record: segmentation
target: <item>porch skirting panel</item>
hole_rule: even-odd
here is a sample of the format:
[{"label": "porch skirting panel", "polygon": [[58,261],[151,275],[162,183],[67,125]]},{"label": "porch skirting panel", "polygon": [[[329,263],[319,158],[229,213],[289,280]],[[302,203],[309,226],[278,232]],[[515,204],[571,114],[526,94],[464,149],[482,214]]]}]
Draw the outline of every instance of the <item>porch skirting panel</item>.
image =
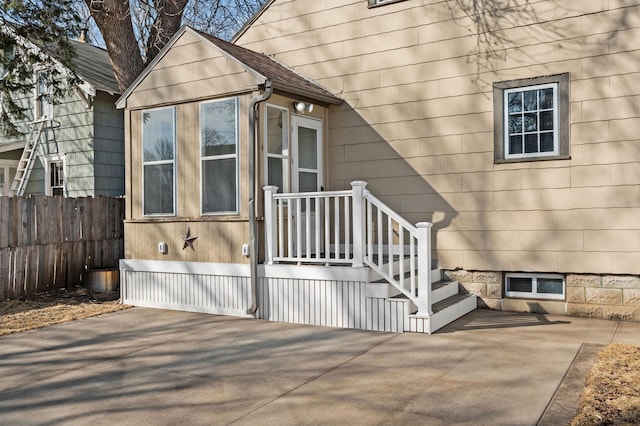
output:
[{"label": "porch skirting panel", "polygon": [[316,280],[287,278],[275,278],[265,277],[260,280],[260,289],[259,318],[275,321],[359,329],[365,328],[366,324],[365,308],[364,304],[365,282]]},{"label": "porch skirting panel", "polygon": [[396,299],[388,299],[369,297],[366,300],[367,321],[366,329],[371,330],[375,330],[391,332],[401,332],[409,330],[409,307],[406,300]]},{"label": "porch skirting panel", "polygon": [[246,316],[251,305],[250,292],[249,266],[237,264],[207,264],[191,262],[176,262],[133,260],[120,260],[121,281],[121,302],[135,306],[178,310],[235,316]]},{"label": "porch skirting panel", "polygon": [[[409,331],[409,305],[406,299],[387,297],[372,297],[368,292],[368,269],[337,266],[330,267],[311,265],[260,265],[258,273],[258,308],[255,318],[281,322],[393,332]],[[250,272],[249,265],[137,260],[120,260],[121,301],[125,304],[143,307],[158,308],[236,316],[246,316],[252,304]]]},{"label": "porch skirting panel", "polygon": [[366,295],[367,273],[366,268],[358,268],[335,266],[329,267],[310,265],[263,265],[259,272],[259,318],[274,321],[347,328],[367,329]]}]

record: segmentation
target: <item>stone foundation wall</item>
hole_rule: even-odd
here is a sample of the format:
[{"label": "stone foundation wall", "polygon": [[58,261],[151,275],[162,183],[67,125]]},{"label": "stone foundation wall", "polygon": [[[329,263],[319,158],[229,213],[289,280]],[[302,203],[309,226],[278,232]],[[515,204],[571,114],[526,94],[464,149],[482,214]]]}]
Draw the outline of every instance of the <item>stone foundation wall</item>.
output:
[{"label": "stone foundation wall", "polygon": [[498,310],[543,313],[613,320],[640,321],[640,276],[566,274],[566,301],[560,301],[504,298],[504,274],[500,272],[453,270],[444,273],[452,279],[458,281],[462,291],[478,295],[478,307]]}]

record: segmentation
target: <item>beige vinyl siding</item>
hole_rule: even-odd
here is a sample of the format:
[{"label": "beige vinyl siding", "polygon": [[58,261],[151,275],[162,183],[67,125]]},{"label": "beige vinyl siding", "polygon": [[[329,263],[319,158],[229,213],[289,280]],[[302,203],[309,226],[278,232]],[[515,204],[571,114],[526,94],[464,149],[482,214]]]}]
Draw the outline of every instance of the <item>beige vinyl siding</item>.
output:
[{"label": "beige vinyl siding", "polygon": [[[248,213],[247,152],[246,145],[238,147],[240,188],[239,215],[210,216],[201,214],[200,197],[201,188],[200,175],[201,171],[199,121],[199,102],[176,105],[176,125],[177,133],[175,174],[176,172],[176,215],[163,218],[144,218],[142,211],[142,182],[141,111],[131,111],[131,135],[133,143],[131,147],[131,164],[138,164],[140,167],[131,167],[131,189],[127,196],[131,207],[129,219],[134,219],[126,224],[125,230],[127,237],[125,252],[126,258],[136,259],[176,260],[233,263],[242,263],[249,260],[241,255],[241,245],[248,242]],[[248,96],[240,97],[240,130],[239,141],[247,143],[246,111],[249,101]],[[191,226],[191,235],[198,235],[195,253],[189,248],[182,250],[183,240],[179,237],[186,234],[187,226]],[[169,243],[169,251],[167,255],[158,254],[157,244],[162,241]]]},{"label": "beige vinyl siding", "polygon": [[[325,2],[280,0],[273,3],[237,41],[241,45],[271,55],[345,99],[343,106],[330,108],[328,122],[328,189],[347,189],[351,180],[366,180],[370,190],[413,222],[434,221],[434,242],[440,267],[479,270],[640,274],[640,176],[640,16],[639,1],[598,2],[549,0],[530,3],[514,2],[510,9],[500,10],[490,19],[460,9],[460,2],[412,0],[369,9],[365,1],[333,0]],[[570,72],[570,160],[493,164],[493,82],[555,74]]]},{"label": "beige vinyl siding", "polygon": [[[138,223],[125,222],[125,259],[135,259],[224,263],[248,263],[248,257],[242,256],[242,244],[248,242],[248,222],[244,219],[232,221],[228,220],[224,221],[217,220],[201,221],[194,220]],[[180,237],[186,235],[187,227],[189,227],[192,235],[198,236],[194,243],[194,251],[189,247],[182,249],[184,242]],[[167,255],[159,253],[157,247],[159,242],[166,242],[168,246],[168,251]]]},{"label": "beige vinyl siding", "polygon": [[[241,255],[242,244],[248,243],[248,151],[247,147],[248,133],[248,106],[253,93],[240,94],[255,86],[255,81],[238,64],[224,56],[215,48],[186,32],[160,61],[127,100],[127,112],[129,125],[127,161],[132,165],[127,172],[127,196],[129,203],[127,210],[125,257],[129,259],[138,259],[232,263],[248,263],[248,258]],[[238,140],[239,214],[225,215],[201,215],[201,170],[199,117],[200,113],[200,101],[224,98],[231,96],[239,96],[239,133]],[[142,110],[159,106],[176,106],[176,159],[174,171],[176,175],[176,216],[145,218],[142,209],[142,157],[141,128]],[[186,234],[187,226],[198,238],[194,244],[196,251],[189,249],[182,250],[183,240],[179,237]],[[166,255],[160,254],[157,247],[159,242],[167,242],[169,249]],[[219,74],[233,76],[229,79],[218,79]]]},{"label": "beige vinyl siding", "polygon": [[132,109],[185,102],[197,99],[205,99],[246,92],[248,88],[256,86],[256,79],[246,72],[242,66],[208,43],[186,31],[175,44],[157,64],[136,89],[127,99],[127,108]]}]

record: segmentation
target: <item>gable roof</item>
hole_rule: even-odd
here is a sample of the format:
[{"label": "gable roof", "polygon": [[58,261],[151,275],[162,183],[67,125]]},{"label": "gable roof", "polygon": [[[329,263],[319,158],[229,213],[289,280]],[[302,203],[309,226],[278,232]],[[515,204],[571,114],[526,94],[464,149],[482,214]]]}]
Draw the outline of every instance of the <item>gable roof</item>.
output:
[{"label": "gable roof", "polygon": [[169,50],[181,35],[188,31],[214,46],[224,54],[237,62],[258,79],[264,81],[271,79],[273,90],[304,97],[327,104],[341,104],[342,100],[318,84],[304,77],[268,56],[225,41],[187,26],[183,26],[174,36],[157,56],[122,95],[116,103],[117,108],[125,107],[127,98],[139,85],[161,59]]}]

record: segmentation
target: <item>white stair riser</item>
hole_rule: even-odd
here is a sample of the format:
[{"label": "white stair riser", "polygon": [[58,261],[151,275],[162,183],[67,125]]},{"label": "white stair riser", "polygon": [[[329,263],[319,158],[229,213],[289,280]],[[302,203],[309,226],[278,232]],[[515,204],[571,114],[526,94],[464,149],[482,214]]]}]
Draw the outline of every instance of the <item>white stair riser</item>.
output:
[{"label": "white stair riser", "polygon": [[371,283],[367,283],[366,288],[366,297],[381,298],[390,298],[400,294],[400,291],[390,284],[386,282],[375,282]]}]

